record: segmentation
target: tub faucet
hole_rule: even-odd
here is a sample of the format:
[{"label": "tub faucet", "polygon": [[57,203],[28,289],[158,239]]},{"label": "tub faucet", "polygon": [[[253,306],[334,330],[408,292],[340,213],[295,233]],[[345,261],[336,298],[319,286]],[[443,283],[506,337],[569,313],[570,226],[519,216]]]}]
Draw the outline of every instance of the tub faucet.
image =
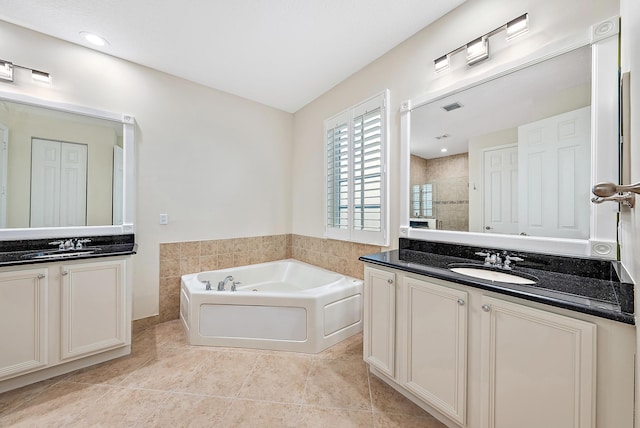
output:
[{"label": "tub faucet", "polygon": [[219,282],[217,287],[217,291],[224,291],[225,289],[226,284],[230,281],[233,281],[233,277],[229,275],[224,280]]}]

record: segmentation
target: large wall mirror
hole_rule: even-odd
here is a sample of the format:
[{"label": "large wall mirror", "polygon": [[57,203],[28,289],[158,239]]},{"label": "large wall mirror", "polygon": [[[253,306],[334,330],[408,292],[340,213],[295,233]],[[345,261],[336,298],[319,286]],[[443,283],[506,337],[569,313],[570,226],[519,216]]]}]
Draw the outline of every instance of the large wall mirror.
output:
[{"label": "large wall mirror", "polygon": [[0,93],[0,140],[2,144],[0,158],[0,239],[78,235],[133,233],[133,184],[134,122],[133,117],[12,94]]},{"label": "large wall mirror", "polygon": [[560,53],[537,59],[466,86],[405,103],[402,120],[404,181],[403,222],[400,236],[574,255],[590,255],[615,258],[616,205],[595,207],[590,201],[592,184],[606,178],[617,180],[617,39],[610,37],[597,43],[566,49]]}]

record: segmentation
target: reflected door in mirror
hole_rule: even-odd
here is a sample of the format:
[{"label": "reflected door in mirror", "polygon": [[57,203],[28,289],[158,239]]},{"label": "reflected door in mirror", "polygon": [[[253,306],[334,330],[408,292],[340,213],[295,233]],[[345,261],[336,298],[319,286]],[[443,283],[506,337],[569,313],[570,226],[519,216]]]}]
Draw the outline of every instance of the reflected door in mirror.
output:
[{"label": "reflected door in mirror", "polygon": [[30,227],[55,227],[86,226],[87,186],[87,146],[83,144],[70,143],[39,139],[32,140],[31,189],[31,212]]}]

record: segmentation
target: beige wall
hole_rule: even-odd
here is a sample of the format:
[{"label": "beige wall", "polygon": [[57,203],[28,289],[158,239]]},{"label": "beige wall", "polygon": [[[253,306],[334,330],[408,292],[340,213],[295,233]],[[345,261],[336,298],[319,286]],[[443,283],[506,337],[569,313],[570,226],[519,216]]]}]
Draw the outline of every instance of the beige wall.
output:
[{"label": "beige wall", "polygon": [[[133,260],[134,319],[158,314],[159,296],[159,242],[168,242],[219,239],[289,233],[291,208],[290,199],[292,136],[292,115],[245,99],[215,90],[0,21],[0,51],[3,59],[50,72],[54,83],[49,87],[34,84],[16,70],[16,83],[0,85],[0,91],[12,91],[63,102],[134,115],[136,119],[137,171],[136,237],[140,250]],[[169,213],[170,224],[163,226],[159,225],[159,213]]]},{"label": "beige wall", "polygon": [[[324,179],[321,159],[323,155],[322,124],[324,119],[384,89],[390,89],[390,159],[388,169],[390,173],[391,216],[391,244],[396,247],[399,227],[400,183],[400,121],[399,106],[404,100],[417,98],[453,85],[460,85],[492,73],[500,68],[518,61],[527,55],[547,53],[570,44],[572,36],[586,37],[590,25],[619,14],[618,2],[613,0],[560,0],[555,2],[532,0],[470,0],[350,77],[296,113],[294,123],[293,173],[296,179],[293,184],[292,233],[321,237],[324,232],[322,199]],[[530,31],[526,36],[492,50],[492,58],[471,68],[463,66],[438,75],[433,72],[433,60],[525,12],[530,14]]]}]

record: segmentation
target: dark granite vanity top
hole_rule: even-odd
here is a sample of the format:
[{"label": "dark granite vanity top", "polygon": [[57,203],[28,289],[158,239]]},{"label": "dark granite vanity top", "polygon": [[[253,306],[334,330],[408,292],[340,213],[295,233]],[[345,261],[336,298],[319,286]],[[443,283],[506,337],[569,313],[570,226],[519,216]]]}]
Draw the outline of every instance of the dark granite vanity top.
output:
[{"label": "dark granite vanity top", "polygon": [[[508,251],[508,255],[520,257],[523,261],[514,262],[512,271],[507,269],[483,267],[483,257],[474,253],[479,252],[503,253],[502,250],[400,238],[400,249],[360,257],[361,261],[437,278],[469,286],[525,299],[634,325],[634,294],[632,280],[619,262],[615,261],[589,258],[577,258],[513,251]],[[538,278],[534,285],[517,284],[480,279],[454,272],[449,269],[453,263],[471,264],[484,269]]]},{"label": "dark granite vanity top", "polygon": [[[126,235],[88,236],[78,237],[0,241],[0,267],[7,266],[47,263],[83,259],[87,259],[136,254],[137,247],[133,233]],[[83,248],[75,249],[59,250],[58,245],[50,243],[57,241],[77,240],[76,239],[89,240],[83,244]]]}]

